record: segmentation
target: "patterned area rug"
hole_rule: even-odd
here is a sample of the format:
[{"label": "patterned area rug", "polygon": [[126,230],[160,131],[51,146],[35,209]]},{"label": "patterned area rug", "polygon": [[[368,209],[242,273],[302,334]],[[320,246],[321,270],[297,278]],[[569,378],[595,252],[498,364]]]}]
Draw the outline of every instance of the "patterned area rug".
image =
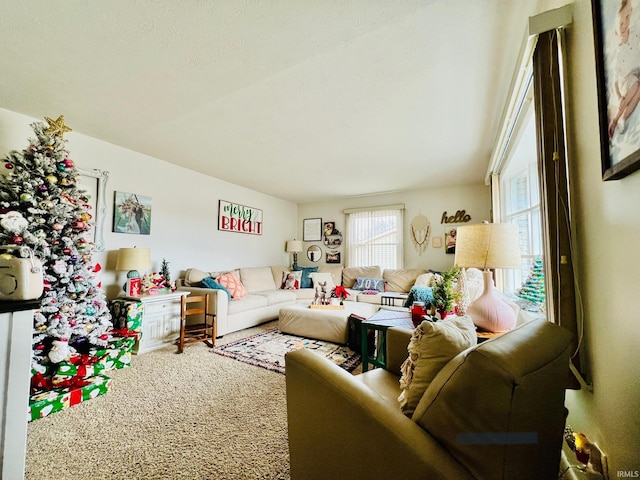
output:
[{"label": "patterned area rug", "polygon": [[285,356],[287,352],[303,348],[308,348],[325,357],[348,372],[352,372],[361,362],[360,356],[347,347],[329,342],[296,336],[282,333],[277,328],[214,348],[212,352],[225,356],[253,365],[284,374],[285,370]]}]

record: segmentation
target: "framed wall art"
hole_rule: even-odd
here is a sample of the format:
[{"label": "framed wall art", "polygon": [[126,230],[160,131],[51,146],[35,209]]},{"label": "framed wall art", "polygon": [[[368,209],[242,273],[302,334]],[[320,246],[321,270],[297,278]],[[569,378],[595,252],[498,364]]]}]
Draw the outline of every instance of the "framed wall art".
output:
[{"label": "framed wall art", "polygon": [[326,263],[329,264],[339,264],[341,261],[341,256],[340,252],[326,252]]},{"label": "framed wall art", "polygon": [[445,231],[445,254],[455,254],[456,243],[457,237],[457,227],[447,227]]},{"label": "framed wall art", "polygon": [[257,235],[262,235],[263,219],[263,210],[230,202],[220,199],[219,205],[218,230],[225,231]]},{"label": "framed wall art", "polygon": [[309,218],[303,220],[303,241],[318,241],[322,240],[322,218]]},{"label": "framed wall art", "polygon": [[626,176],[640,168],[640,84],[640,65],[637,60],[640,41],[640,3],[636,0],[621,1],[601,0],[592,0],[598,95],[602,173],[603,180],[617,180]]},{"label": "framed wall art", "polygon": [[115,191],[113,232],[120,233],[149,235],[151,222],[151,197],[130,193]]}]

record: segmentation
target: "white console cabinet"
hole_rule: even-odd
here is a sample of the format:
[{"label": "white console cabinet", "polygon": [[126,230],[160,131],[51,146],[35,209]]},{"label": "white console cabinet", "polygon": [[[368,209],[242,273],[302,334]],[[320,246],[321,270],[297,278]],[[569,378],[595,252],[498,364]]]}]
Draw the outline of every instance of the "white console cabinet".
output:
[{"label": "white console cabinet", "polygon": [[34,310],[41,306],[38,300],[32,301],[10,302],[6,301],[0,302],[0,480],[18,480],[24,478],[30,384],[33,325]]},{"label": "white console cabinet", "polygon": [[175,342],[178,339],[180,330],[180,302],[182,296],[188,294],[188,292],[174,292],[166,294],[143,296],[138,299],[131,299],[131,301],[140,301],[143,305],[143,310],[141,326],[141,338],[134,348],[133,353],[140,354],[148,352]]}]

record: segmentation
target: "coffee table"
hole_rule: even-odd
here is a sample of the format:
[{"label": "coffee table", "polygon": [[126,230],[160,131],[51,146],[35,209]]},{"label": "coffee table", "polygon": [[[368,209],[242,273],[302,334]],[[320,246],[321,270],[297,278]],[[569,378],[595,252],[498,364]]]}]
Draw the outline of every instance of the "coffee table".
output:
[{"label": "coffee table", "polygon": [[351,314],[355,314],[365,318],[368,318],[375,314],[380,306],[362,302],[344,301],[344,309],[336,310],[332,309],[313,309],[306,305],[298,304],[281,308],[279,312],[279,328],[280,332],[342,344],[346,344],[348,339],[348,319]]}]

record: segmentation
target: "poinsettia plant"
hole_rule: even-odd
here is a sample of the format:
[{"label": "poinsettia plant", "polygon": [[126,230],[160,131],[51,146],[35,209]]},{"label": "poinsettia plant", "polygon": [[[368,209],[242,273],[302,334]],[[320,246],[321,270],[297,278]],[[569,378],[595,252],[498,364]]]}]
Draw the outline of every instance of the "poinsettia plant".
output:
[{"label": "poinsettia plant", "polygon": [[349,293],[344,286],[339,285],[334,288],[331,292],[331,297],[334,298],[340,298],[341,302],[349,296]]}]

